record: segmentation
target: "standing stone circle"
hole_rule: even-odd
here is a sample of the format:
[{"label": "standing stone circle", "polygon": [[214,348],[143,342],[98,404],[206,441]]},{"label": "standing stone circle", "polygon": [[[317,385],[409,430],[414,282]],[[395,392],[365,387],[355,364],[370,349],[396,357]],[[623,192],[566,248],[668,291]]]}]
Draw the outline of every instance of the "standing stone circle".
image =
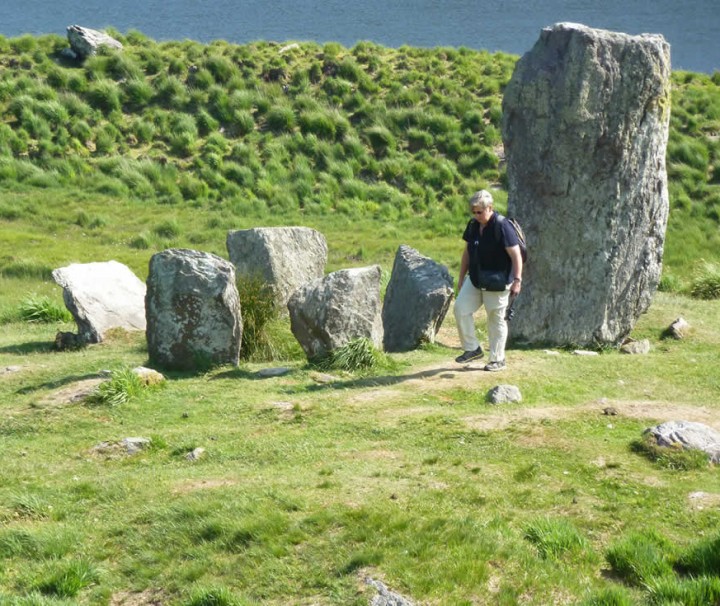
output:
[{"label": "standing stone circle", "polygon": [[377,265],[368,267],[339,270],[305,285],[296,290],[287,303],[292,332],[309,358],[322,357],[355,339],[368,338],[378,350],[382,347],[383,335],[380,294],[381,268]]},{"label": "standing stone circle", "polygon": [[148,351],[151,362],[166,369],[185,370],[203,369],[212,364],[238,364],[242,331],[242,320],[233,264],[213,254],[184,249],[169,249],[152,256],[149,266],[146,301]]},{"label": "standing stone circle", "polygon": [[669,205],[665,159],[670,113],[670,48],[662,36],[646,34],[635,36],[593,29],[578,24],[560,23],[543,30],[533,49],[521,58],[504,93],[502,134],[507,158],[508,192],[508,214],[519,219],[524,228],[531,254],[510,332],[513,338],[533,343],[592,345],[617,344],[629,333],[640,314],[647,310],[659,282]]},{"label": "standing stone circle", "polygon": [[300,286],[324,275],[328,252],[326,239],[319,231],[307,227],[267,227],[241,230],[233,230],[228,233],[226,243],[230,261],[235,265],[237,277],[246,277],[259,276],[273,287],[277,308],[284,309],[292,293]]},{"label": "standing stone circle", "polygon": [[105,332],[114,328],[121,328],[131,331],[141,331],[146,329],[145,310],[145,284],[126,266],[116,261],[71,264],[71,265],[53,270],[52,275],[55,282],[63,288],[63,298],[66,306],[71,313],[78,327],[77,344],[102,342]]},{"label": "standing stone circle", "polygon": [[424,342],[435,342],[435,336],[445,317],[454,293],[453,286],[453,279],[446,267],[423,255],[409,246],[401,245],[396,254],[390,280],[387,288],[382,310],[384,333],[384,350],[391,352],[408,351],[414,349]]}]

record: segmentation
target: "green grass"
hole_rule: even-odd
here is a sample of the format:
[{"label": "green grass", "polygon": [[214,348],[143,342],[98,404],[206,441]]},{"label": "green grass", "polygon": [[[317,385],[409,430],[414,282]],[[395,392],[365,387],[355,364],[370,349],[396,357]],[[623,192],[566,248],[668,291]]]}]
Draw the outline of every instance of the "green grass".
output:
[{"label": "green grass", "polygon": [[[589,360],[561,353],[563,363],[539,350],[508,350],[510,366],[502,381],[519,385],[524,402],[492,408],[483,399],[498,377],[459,371],[451,361],[455,352],[442,344],[390,357],[395,366],[336,374],[331,383],[319,382],[300,352],[285,362],[293,371],[284,377],[257,379],[258,363],[171,376],[163,390],[149,390],[111,406],[48,403],[50,395],[98,369],[136,366],[147,361],[142,334],[119,336],[77,352],[57,353],[27,344],[53,341],[54,331],[45,324],[10,323],[0,335],[0,368],[18,364],[21,369],[0,378],[0,429],[6,454],[16,463],[0,471],[0,595],[9,600],[68,600],[94,605],[135,590],[161,596],[163,603],[318,603],[367,604],[372,593],[360,580],[367,575],[422,603],[511,603],[554,604],[561,600],[591,604],[641,603],[656,595],[711,595],[715,576],[717,510],[689,506],[690,492],[720,493],[718,470],[707,466],[680,471],[657,465],[629,448],[645,428],[672,415],[674,403],[699,411],[713,408],[720,387],[711,369],[719,363],[720,315],[713,303],[662,293],[635,331],[654,340],[649,356],[633,357],[610,352]],[[93,454],[93,445],[130,436],[151,437],[154,447],[132,456]],[[689,322],[705,329],[685,342],[666,342],[659,336],[680,305]],[[608,398],[619,411],[618,417],[603,416],[600,398]],[[207,449],[204,457],[192,463],[184,456],[198,446]]]}]

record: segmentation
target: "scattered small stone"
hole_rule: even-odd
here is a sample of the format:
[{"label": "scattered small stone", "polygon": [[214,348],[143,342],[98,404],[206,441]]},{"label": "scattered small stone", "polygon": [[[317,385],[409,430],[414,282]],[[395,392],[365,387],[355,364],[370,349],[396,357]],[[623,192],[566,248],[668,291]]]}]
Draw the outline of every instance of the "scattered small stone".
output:
[{"label": "scattered small stone", "polygon": [[611,406],[610,406],[603,408],[603,413],[604,415],[613,416],[617,415],[618,413],[617,409]]},{"label": "scattered small stone", "polygon": [[513,385],[497,385],[488,392],[487,399],[491,404],[507,403],[518,402],[522,401],[521,393],[518,387]]},{"label": "scattered small stone", "polygon": [[291,43],[283,47],[279,50],[279,54],[283,54],[291,50],[294,50],[299,48],[299,44],[295,43]]},{"label": "scattered small stone", "polygon": [[650,349],[650,343],[648,339],[637,341],[628,337],[623,343],[620,348],[620,352],[622,353],[634,355],[645,355],[649,353]]},{"label": "scattered small stone", "polygon": [[166,380],[165,376],[161,373],[153,369],[140,366],[132,369],[132,372],[139,377],[145,386],[150,386],[160,384]]},{"label": "scattered small stone", "polygon": [[377,593],[372,599],[369,606],[413,606],[414,603],[401,595],[391,591],[387,587],[384,583],[372,579],[368,577],[365,582],[376,589]]},{"label": "scattered small stone", "polygon": [[22,367],[13,365],[14,366],[8,366],[1,370],[0,371],[0,375],[9,374],[20,371]]},{"label": "scattered small stone", "polygon": [[559,352],[555,350],[544,350],[544,353],[547,355],[560,355],[560,352]]},{"label": "scattered small stone", "polygon": [[339,377],[327,373],[313,372],[310,374],[310,378],[314,381],[318,383],[324,384],[336,382],[340,380]]},{"label": "scattered small stone", "polygon": [[688,333],[690,329],[689,323],[682,317],[678,317],[677,319],[672,322],[668,328],[664,331],[663,336],[673,338],[679,340],[683,339]]},{"label": "scattered small stone", "polygon": [[262,369],[256,373],[257,376],[265,378],[270,377],[274,377],[283,376],[290,373],[292,369],[288,367],[276,367],[272,368],[268,368]]},{"label": "scattered small stone", "polygon": [[585,350],[574,350],[572,355],[585,356],[598,356],[599,354],[598,352]]},{"label": "scattered small stone", "polygon": [[200,459],[204,454],[206,452],[204,448],[200,447],[194,449],[194,450],[187,454],[185,458],[189,461],[196,461]]},{"label": "scattered small stone", "polygon": [[127,453],[131,455],[136,454],[147,447],[151,444],[151,440],[147,438],[139,437],[129,437],[122,440],[121,444],[125,449]]}]

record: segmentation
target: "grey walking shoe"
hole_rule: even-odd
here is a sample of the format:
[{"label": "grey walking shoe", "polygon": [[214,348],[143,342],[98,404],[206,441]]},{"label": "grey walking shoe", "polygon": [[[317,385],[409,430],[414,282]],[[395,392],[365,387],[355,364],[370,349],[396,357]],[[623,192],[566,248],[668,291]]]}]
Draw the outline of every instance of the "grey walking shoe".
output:
[{"label": "grey walking shoe", "polygon": [[505,361],[494,361],[487,364],[484,368],[485,371],[493,372],[500,371],[506,369],[506,365]]},{"label": "grey walking shoe", "polygon": [[470,351],[466,351],[455,359],[455,362],[460,363],[467,363],[473,360],[479,359],[483,357],[484,353],[482,348],[480,345],[476,350]]}]

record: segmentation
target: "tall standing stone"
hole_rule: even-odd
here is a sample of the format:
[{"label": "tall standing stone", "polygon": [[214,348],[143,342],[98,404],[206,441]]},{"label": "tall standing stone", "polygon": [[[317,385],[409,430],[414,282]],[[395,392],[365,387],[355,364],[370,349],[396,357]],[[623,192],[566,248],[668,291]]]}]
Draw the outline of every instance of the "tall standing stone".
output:
[{"label": "tall standing stone", "polygon": [[454,293],[452,277],[446,267],[423,255],[409,246],[401,245],[396,254],[390,280],[388,284],[382,311],[384,334],[384,350],[391,352],[409,351],[416,348],[423,342],[434,342],[435,336],[445,317]]},{"label": "tall standing stone", "polygon": [[669,205],[665,161],[670,111],[670,48],[661,35],[631,36],[563,22],[543,30],[533,49],[520,58],[503,98],[503,131],[509,187],[508,214],[518,218],[526,231],[530,256],[510,335],[523,341],[559,344],[616,344],[631,331],[639,315],[647,310],[659,282]]},{"label": "tall standing stone", "polygon": [[166,369],[187,370],[201,369],[213,364],[238,364],[242,331],[242,320],[233,264],[210,253],[182,249],[169,249],[151,256],[146,294],[147,338],[150,361]]}]

